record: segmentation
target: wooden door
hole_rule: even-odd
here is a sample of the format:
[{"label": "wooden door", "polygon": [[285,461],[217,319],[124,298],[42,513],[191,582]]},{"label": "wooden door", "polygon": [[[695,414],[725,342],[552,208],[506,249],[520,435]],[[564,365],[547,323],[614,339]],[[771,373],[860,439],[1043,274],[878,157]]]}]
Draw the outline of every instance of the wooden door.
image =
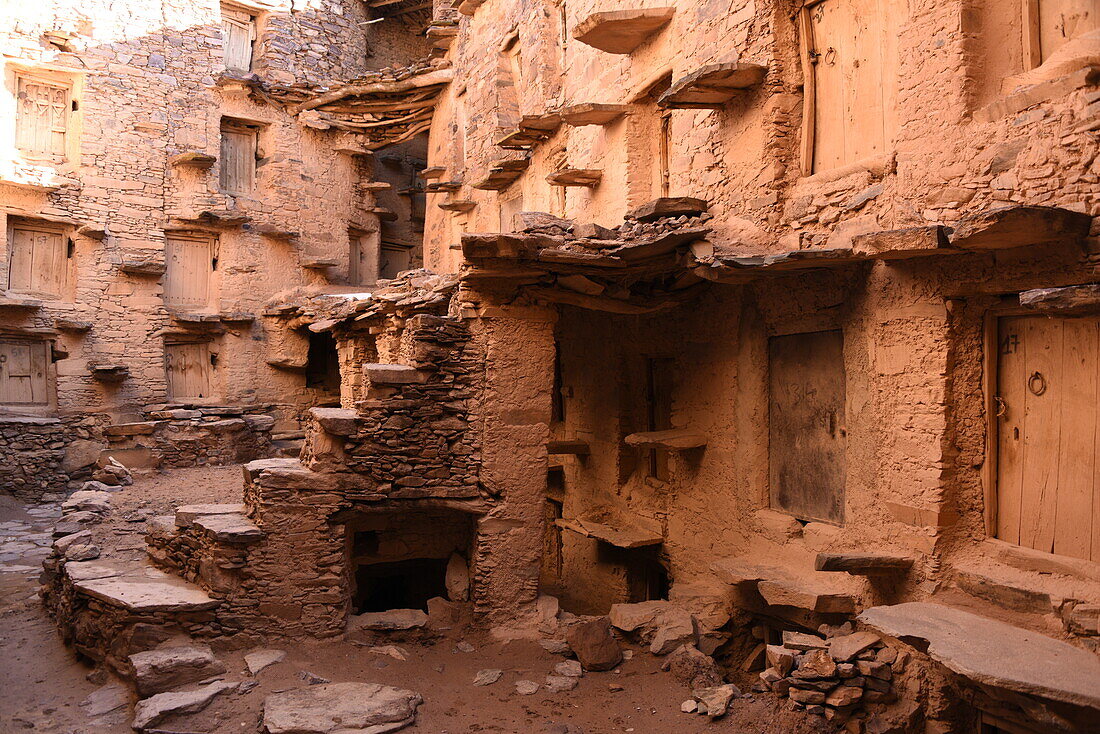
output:
[{"label": "wooden door", "polygon": [[1098,354],[1100,350],[1100,317],[1025,316],[1004,318],[999,323],[996,391],[997,421],[997,538],[1045,552],[1100,561],[1100,483],[1097,470],[1098,418]]},{"label": "wooden door", "polygon": [[349,234],[350,245],[349,262],[349,285],[374,285],[377,281],[379,274],[379,263],[380,257],[378,232],[369,233],[352,230]]},{"label": "wooden door", "polygon": [[248,72],[252,69],[253,44],[255,37],[255,19],[249,13],[222,5],[223,54],[224,64],[227,70]]},{"label": "wooden door", "polygon": [[1037,32],[1039,43],[1039,62],[1046,62],[1054,52],[1068,41],[1100,27],[1100,0],[1038,0],[1038,19],[1032,18],[1024,21],[1038,24]]},{"label": "wooden door", "polygon": [[64,294],[67,270],[67,242],[62,230],[53,227],[18,224],[11,228],[8,276],[8,289],[60,298]]},{"label": "wooden door", "polygon": [[212,397],[211,365],[209,347],[208,343],[179,343],[166,345],[166,367],[169,399],[179,401],[192,401],[207,400]]},{"label": "wooden door", "polygon": [[48,387],[49,343],[41,341],[2,340],[0,344],[0,405],[49,405]]},{"label": "wooden door", "polygon": [[812,171],[816,172],[844,165],[885,152],[891,143],[894,127],[897,79],[897,29],[905,19],[905,0],[822,0],[807,7],[808,54],[813,76],[812,109],[807,116],[814,128],[805,132],[813,138]]},{"label": "wooden door", "polygon": [[66,138],[70,107],[69,88],[34,79],[19,77],[17,82],[16,147],[26,153],[39,156],[64,157],[66,150]]},{"label": "wooden door", "polygon": [[227,124],[222,126],[221,135],[220,185],[222,191],[230,193],[247,193],[253,190],[255,177],[257,142],[257,131],[245,126]]},{"label": "wooden door", "polygon": [[169,235],[167,239],[166,266],[164,297],[166,305],[176,308],[199,310],[209,307],[213,272],[213,243],[211,237],[199,236]]},{"label": "wooden door", "polygon": [[845,371],[843,357],[843,336],[841,330],[835,330],[774,337],[769,342],[770,425],[769,436],[770,491],[772,507],[804,520],[817,520],[839,524],[843,523],[846,470],[845,443]]}]

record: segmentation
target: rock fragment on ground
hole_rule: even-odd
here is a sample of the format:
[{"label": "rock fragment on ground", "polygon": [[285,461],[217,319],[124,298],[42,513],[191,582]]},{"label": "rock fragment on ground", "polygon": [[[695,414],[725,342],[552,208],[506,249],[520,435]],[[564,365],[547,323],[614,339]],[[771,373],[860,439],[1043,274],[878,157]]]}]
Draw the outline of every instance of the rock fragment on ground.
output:
[{"label": "rock fragment on ground", "polygon": [[575,660],[568,660],[557,663],[554,667],[555,674],[562,676],[575,677],[579,677],[583,676],[583,668],[580,662]]},{"label": "rock fragment on ground", "polygon": [[579,683],[579,679],[573,676],[553,675],[547,675],[545,682],[546,689],[551,693],[557,693],[569,691],[575,689]]},{"label": "rock fragment on ground", "polygon": [[691,645],[681,645],[662,662],[662,670],[669,671],[678,682],[694,690],[708,688],[722,685],[724,681],[721,672],[713,658],[703,653]]},{"label": "rock fragment on ground", "polygon": [[261,649],[249,653],[244,656],[244,661],[250,674],[254,676],[266,668],[285,659],[286,655],[286,651],[275,649]]},{"label": "rock fragment on ground", "polygon": [[352,617],[352,623],[356,628],[380,631],[390,631],[414,629],[426,626],[428,622],[428,615],[420,609],[394,609],[382,612],[363,613]]},{"label": "rock fragment on ground", "polygon": [[210,647],[203,645],[188,645],[167,647],[135,653],[128,658],[134,673],[134,682],[138,693],[143,696],[164,692],[183,685],[207,679],[226,672],[226,666],[216,659]]},{"label": "rock fragment on ground", "polygon": [[132,726],[135,730],[142,731],[152,727],[170,715],[193,713],[203,710],[215,698],[222,693],[236,688],[236,684],[223,681],[216,681],[197,689],[189,691],[159,693],[141,701],[135,707],[134,718]]},{"label": "rock fragment on ground", "polygon": [[723,685],[694,690],[693,694],[698,702],[697,712],[706,715],[710,718],[717,718],[726,715],[731,700],[736,696],[740,696],[740,691],[736,685],[730,684]]},{"label": "rock fragment on ground", "polygon": [[522,695],[534,695],[539,689],[540,685],[536,682],[528,680],[520,680],[515,683],[516,692]]},{"label": "rock fragment on ground", "polygon": [[487,686],[496,682],[501,678],[503,671],[499,669],[484,669],[479,671],[474,678],[473,685],[478,686]]},{"label": "rock fragment on ground", "polygon": [[579,622],[568,627],[565,632],[567,642],[584,669],[592,671],[603,671],[612,669],[622,661],[622,649],[611,633],[611,624],[606,616],[587,621]]},{"label": "rock fragment on ground", "polygon": [[94,718],[126,706],[130,700],[129,689],[120,682],[113,682],[102,686],[94,691],[78,704],[83,709],[87,716]]},{"label": "rock fragment on ground", "polygon": [[347,682],[326,684],[272,694],[265,698],[263,712],[263,727],[266,734],[383,734],[404,728],[415,722],[417,707],[424,701],[419,693],[409,690],[372,683]]}]

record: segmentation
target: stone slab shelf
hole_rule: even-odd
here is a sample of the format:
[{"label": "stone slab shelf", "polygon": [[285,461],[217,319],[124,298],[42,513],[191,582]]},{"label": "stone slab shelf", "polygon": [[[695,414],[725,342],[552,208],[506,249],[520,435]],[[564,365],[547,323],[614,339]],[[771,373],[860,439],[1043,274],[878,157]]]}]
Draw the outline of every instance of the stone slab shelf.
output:
[{"label": "stone slab shelf", "polygon": [[459,213],[463,213],[471,211],[477,206],[477,202],[469,199],[457,199],[438,204],[439,208],[445,211]]},{"label": "stone slab shelf", "polygon": [[553,455],[567,455],[586,456],[590,454],[590,448],[588,442],[577,440],[552,440],[547,445],[547,453]]},{"label": "stone slab shelf", "polygon": [[209,169],[217,160],[216,156],[195,151],[178,154],[169,159],[169,165],[176,167],[189,167],[199,169]]},{"label": "stone slab shelf", "polygon": [[271,239],[286,242],[294,241],[299,238],[299,233],[295,231],[285,230],[269,224],[244,224],[243,229]]},{"label": "stone slab shelf", "polygon": [[383,221],[395,221],[399,218],[396,213],[389,209],[381,207],[375,207],[364,210],[368,213],[373,214]]},{"label": "stone slab shelf", "polygon": [[556,187],[583,187],[590,188],[598,186],[602,178],[602,171],[595,169],[584,169],[566,168],[554,172],[546,176],[547,182]]},{"label": "stone slab shelf", "polygon": [[76,320],[64,318],[55,319],[55,326],[58,330],[71,332],[82,333],[90,331],[94,324],[90,321]]},{"label": "stone slab shelf", "polygon": [[969,250],[1007,249],[1019,247],[1065,243],[1081,243],[1088,234],[1092,218],[1086,214],[1058,207],[1032,206],[1019,205],[993,209],[964,217],[955,227],[949,241],[953,247]]},{"label": "stone slab shelf", "polygon": [[367,363],[363,367],[363,373],[372,385],[394,385],[423,384],[428,380],[428,373],[410,366],[395,364]]},{"label": "stone slab shelf", "polygon": [[830,553],[826,552],[817,554],[815,561],[815,570],[829,572],[845,572],[851,575],[870,576],[902,574],[908,571],[913,565],[913,559],[909,557],[881,554],[859,553]]},{"label": "stone slab shelf", "polygon": [[125,259],[119,266],[119,271],[130,275],[153,277],[161,277],[166,271],[166,265],[163,261],[148,259]]},{"label": "stone slab shelf", "polygon": [[508,132],[495,143],[498,147],[517,150],[529,150],[550,137],[562,124],[560,114],[553,111],[538,115],[524,115],[520,120],[516,129]]},{"label": "stone slab shelf", "polygon": [[639,528],[627,526],[616,527],[609,524],[576,518],[577,519],[558,519],[554,521],[557,526],[577,533],[581,535],[608,543],[617,547],[629,549],[659,545],[663,543],[662,536]]},{"label": "stone slab shelf", "polygon": [[120,382],[128,378],[130,373],[128,367],[122,365],[102,363],[97,363],[88,365],[88,369],[91,374],[92,378],[98,381],[111,383]]},{"label": "stone slab shelf", "polygon": [[530,165],[530,161],[524,157],[515,159],[503,159],[491,162],[487,176],[470,185],[474,189],[499,191],[506,188],[519,178]]},{"label": "stone slab shelf", "polygon": [[670,21],[675,11],[674,7],[656,7],[658,8],[633,9],[592,13],[573,28],[572,36],[578,41],[602,51],[615,54],[629,54],[663,27]]},{"label": "stone slab shelf", "polygon": [[858,618],[862,624],[877,632],[910,645],[973,684],[1093,709],[1100,708],[1100,659],[1094,654],[1057,639],[958,609],[928,602],[908,602],[891,606],[879,606],[866,610]]},{"label": "stone slab shelf", "polygon": [[313,270],[324,270],[332,267],[336,267],[339,263],[336,259],[330,258],[312,258],[301,260],[301,267]]},{"label": "stone slab shelf", "polygon": [[758,64],[744,63],[722,63],[707,65],[689,74],[673,84],[657,101],[658,106],[667,109],[719,109],[744,90],[760,85],[766,76],[767,68]]},{"label": "stone slab shelf", "polygon": [[427,194],[448,193],[453,193],[459,191],[462,186],[462,181],[441,181],[430,183],[426,185],[423,193]]},{"label": "stone slab shelf", "polygon": [[563,124],[576,127],[591,125],[605,126],[610,124],[629,112],[631,106],[618,104],[582,103],[563,108],[559,113]]},{"label": "stone slab shelf", "polygon": [[419,177],[426,180],[433,180],[441,178],[447,171],[446,167],[440,166],[433,166],[421,170],[418,174]]},{"label": "stone slab shelf", "polygon": [[347,145],[338,146],[333,149],[337,153],[353,157],[361,156],[366,157],[372,157],[375,155],[373,151],[365,147],[348,143]]},{"label": "stone slab shelf", "polygon": [[458,27],[455,25],[447,25],[436,22],[429,26],[426,32],[426,36],[434,48],[444,50],[449,49],[458,34]]},{"label": "stone slab shelf", "polygon": [[859,605],[856,597],[829,580],[829,575],[807,571],[803,576],[783,568],[757,563],[751,560],[734,557],[719,560],[712,565],[712,569],[721,581],[739,587],[754,587],[767,604],[778,607],[790,607],[816,613],[850,614],[856,611]]},{"label": "stone slab shelf", "polygon": [[633,433],[624,438],[627,445],[638,448],[651,449],[686,450],[702,448],[707,445],[707,437],[702,433],[688,429],[670,429],[672,430]]},{"label": "stone slab shelf", "polygon": [[369,182],[362,182],[358,184],[359,188],[368,191],[383,191],[392,189],[392,184],[384,181],[371,181]]},{"label": "stone slab shelf", "polygon": [[666,217],[675,217],[684,216],[693,217],[706,212],[709,206],[707,201],[693,197],[661,197],[634,208],[627,213],[627,218],[642,221],[649,221]]},{"label": "stone slab shelf", "polygon": [[17,309],[40,309],[43,301],[19,295],[6,293],[0,293],[0,308]]},{"label": "stone slab shelf", "polygon": [[455,3],[453,7],[460,13],[467,16],[472,16],[481,5],[484,4],[485,0],[461,0]]}]

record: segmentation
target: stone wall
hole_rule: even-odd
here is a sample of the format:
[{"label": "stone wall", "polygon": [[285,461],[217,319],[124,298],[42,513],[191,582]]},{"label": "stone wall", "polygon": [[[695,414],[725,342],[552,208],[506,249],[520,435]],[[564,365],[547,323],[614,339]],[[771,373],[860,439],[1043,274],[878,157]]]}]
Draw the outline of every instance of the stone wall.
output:
[{"label": "stone wall", "polygon": [[63,499],[70,481],[77,481],[90,478],[92,466],[99,457],[100,450],[105,444],[102,439],[102,422],[94,416],[86,417],[75,416],[63,419],[19,416],[0,416],[0,490],[25,502],[39,502]]}]

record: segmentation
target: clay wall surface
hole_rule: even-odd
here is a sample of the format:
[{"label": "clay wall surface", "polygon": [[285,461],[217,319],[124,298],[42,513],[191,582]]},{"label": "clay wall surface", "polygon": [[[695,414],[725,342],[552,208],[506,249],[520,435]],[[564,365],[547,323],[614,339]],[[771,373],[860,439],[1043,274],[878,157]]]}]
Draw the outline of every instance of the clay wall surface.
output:
[{"label": "clay wall surface", "polygon": [[[359,158],[335,151],[350,136],[303,127],[280,107],[258,102],[225,77],[219,3],[165,2],[152,4],[9,3],[2,13],[12,21],[3,30],[5,89],[12,92],[16,72],[42,74],[74,85],[67,159],[57,164],[31,160],[14,149],[15,93],[3,95],[0,232],[5,240],[0,257],[9,258],[8,226],[13,216],[45,219],[61,226],[72,243],[65,292],[20,309],[4,301],[5,333],[54,340],[56,407],[63,414],[102,410],[121,420],[135,420],[140,406],[166,401],[165,341],[207,341],[215,364],[211,371],[212,393],[221,404],[270,402],[279,416],[293,419],[320,394],[304,385],[301,369],[274,369],[264,364],[278,323],[263,319],[264,306],[277,293],[300,287],[323,288],[344,282],[348,266],[348,225],[378,229],[372,194],[355,185],[368,174]],[[302,5],[242,5],[257,18],[253,73],[270,83],[330,83],[357,77],[367,71],[371,31],[361,2],[319,0]],[[209,299],[205,305],[171,306],[165,299],[166,234],[181,232],[208,235],[215,241]],[[222,118],[248,122],[258,129],[255,189],[243,196],[219,191]],[[214,157],[213,163],[176,160],[194,154]],[[94,365],[114,368],[110,379],[89,369]],[[42,38],[64,38],[65,52]]]}]

